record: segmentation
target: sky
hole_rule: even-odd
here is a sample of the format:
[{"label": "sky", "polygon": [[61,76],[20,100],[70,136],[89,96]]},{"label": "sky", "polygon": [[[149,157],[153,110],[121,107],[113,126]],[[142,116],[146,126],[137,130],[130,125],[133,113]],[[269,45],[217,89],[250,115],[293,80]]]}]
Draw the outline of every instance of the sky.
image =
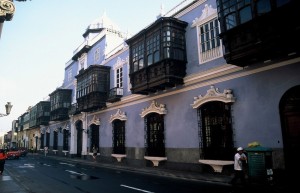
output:
[{"label": "sky", "polygon": [[64,77],[64,71],[65,65],[72,57],[73,52],[84,40],[82,36],[89,24],[96,19],[101,17],[104,13],[117,25],[121,31],[134,34],[140,31],[156,20],[161,10],[162,4],[166,13],[184,0],[79,0],[30,0],[32,1],[21,2],[13,1],[16,9],[12,20],[4,22],[0,42],[0,113],[5,113],[5,104],[10,101],[13,105],[10,116],[0,117],[0,137],[12,129],[12,121],[18,119],[18,117],[25,113],[29,106],[33,106],[49,97],[49,94],[62,85]]}]

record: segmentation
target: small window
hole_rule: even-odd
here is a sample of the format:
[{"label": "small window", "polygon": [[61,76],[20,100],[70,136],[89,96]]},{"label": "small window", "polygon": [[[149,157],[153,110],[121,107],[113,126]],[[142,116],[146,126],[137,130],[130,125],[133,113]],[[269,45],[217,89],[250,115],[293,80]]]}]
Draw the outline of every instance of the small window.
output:
[{"label": "small window", "polygon": [[115,77],[116,75],[115,82],[116,80],[115,85],[117,88],[123,88],[123,68],[121,67],[119,68],[117,68],[115,72]]},{"label": "small window", "polygon": [[72,75],[72,70],[69,70],[68,73],[68,78],[67,78],[69,82],[72,81],[73,76]]},{"label": "small window", "polygon": [[95,63],[99,61],[100,57],[100,48],[97,48],[94,53],[94,61]]}]

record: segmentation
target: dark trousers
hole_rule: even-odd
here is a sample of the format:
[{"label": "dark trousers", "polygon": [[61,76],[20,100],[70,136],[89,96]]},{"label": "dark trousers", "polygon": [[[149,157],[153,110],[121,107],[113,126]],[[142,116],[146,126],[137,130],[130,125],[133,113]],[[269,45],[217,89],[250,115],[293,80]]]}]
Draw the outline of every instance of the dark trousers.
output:
[{"label": "dark trousers", "polygon": [[244,186],[246,182],[245,177],[245,172],[242,170],[235,170],[234,175],[234,177],[231,182],[233,185],[237,183],[237,180],[241,179],[240,180],[241,182]]},{"label": "dark trousers", "polygon": [[1,158],[0,163],[0,173],[3,173],[4,170],[5,160],[2,160]]}]

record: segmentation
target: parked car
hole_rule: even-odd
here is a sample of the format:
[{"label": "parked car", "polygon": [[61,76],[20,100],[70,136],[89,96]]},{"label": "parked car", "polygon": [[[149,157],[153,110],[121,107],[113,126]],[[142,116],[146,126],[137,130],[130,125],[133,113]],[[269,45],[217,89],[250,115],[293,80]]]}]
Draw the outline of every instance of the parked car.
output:
[{"label": "parked car", "polygon": [[18,158],[22,155],[21,154],[18,148],[10,148],[9,150],[8,148],[7,155],[7,159],[20,159]]},{"label": "parked car", "polygon": [[26,156],[28,152],[27,148],[23,147],[21,147],[19,148],[20,154],[20,156],[24,157],[25,156]]}]

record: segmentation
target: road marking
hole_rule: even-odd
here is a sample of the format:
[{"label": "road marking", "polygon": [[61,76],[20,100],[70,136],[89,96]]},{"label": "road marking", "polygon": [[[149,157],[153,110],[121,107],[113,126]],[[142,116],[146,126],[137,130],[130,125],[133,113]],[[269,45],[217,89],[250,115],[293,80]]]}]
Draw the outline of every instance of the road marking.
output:
[{"label": "road marking", "polygon": [[82,175],[87,175],[83,173],[79,173],[74,171],[68,170],[64,170],[66,171],[73,174]]},{"label": "road marking", "polygon": [[72,166],[72,167],[76,166],[74,164],[64,163],[65,162],[60,162],[59,164]]},{"label": "road marking", "polygon": [[19,166],[19,168],[34,168],[34,164],[24,164],[23,166]]},{"label": "road marking", "polygon": [[1,176],[0,177],[0,181],[8,181],[13,179],[9,176],[5,175]]},{"label": "road marking", "polygon": [[152,192],[145,190],[133,187],[129,186],[128,186],[121,184],[120,186],[131,189],[137,190],[142,192],[153,193],[155,192]]}]

